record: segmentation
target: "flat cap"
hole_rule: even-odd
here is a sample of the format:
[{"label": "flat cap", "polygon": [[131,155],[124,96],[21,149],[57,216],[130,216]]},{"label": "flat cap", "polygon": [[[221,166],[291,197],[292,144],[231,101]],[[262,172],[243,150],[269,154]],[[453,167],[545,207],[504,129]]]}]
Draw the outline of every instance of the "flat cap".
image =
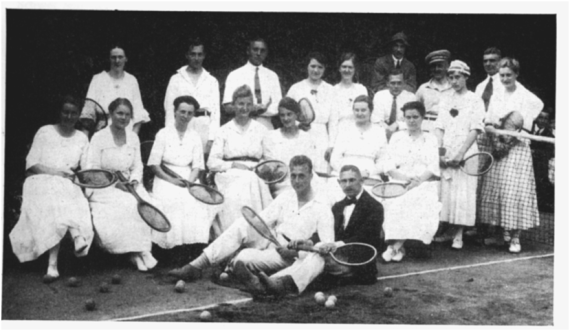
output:
[{"label": "flat cap", "polygon": [[432,52],[427,55],[425,59],[426,63],[430,64],[436,62],[440,62],[444,61],[449,62],[450,57],[451,55],[449,51],[447,50],[438,50]]},{"label": "flat cap", "polygon": [[406,47],[409,47],[409,44],[407,40],[407,36],[402,32],[399,32],[392,36],[391,40],[386,43],[386,45],[390,45],[395,42],[398,41],[399,41],[403,42]]}]

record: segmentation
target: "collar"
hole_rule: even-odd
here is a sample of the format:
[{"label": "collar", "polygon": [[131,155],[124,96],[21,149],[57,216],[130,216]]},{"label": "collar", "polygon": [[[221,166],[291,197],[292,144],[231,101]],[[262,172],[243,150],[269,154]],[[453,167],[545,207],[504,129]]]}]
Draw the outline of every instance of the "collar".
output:
[{"label": "collar", "polygon": [[[188,65],[186,65],[178,69],[178,73],[182,76],[183,79],[189,82],[193,82],[192,81],[187,71]],[[198,80],[197,85],[199,85],[201,81],[202,81],[207,78],[206,77],[210,75],[208,71],[203,67],[202,68],[202,72]]]},{"label": "collar", "polygon": [[426,87],[437,91],[444,91],[452,88],[452,87],[448,79],[446,77],[445,79],[445,83],[443,86],[443,88],[441,88],[442,85],[437,84],[433,78],[432,77]]},{"label": "collar", "polygon": [[246,67],[253,72],[255,72],[255,69],[258,68],[261,70],[264,68],[263,65],[263,64],[258,65],[260,66],[255,66],[248,61],[250,60],[248,60],[245,66]]},{"label": "collar", "polygon": [[[356,197],[355,199],[355,203],[357,203],[360,199],[364,191],[363,187],[360,192]],[[348,200],[348,197],[344,197],[347,198]]]},{"label": "collar", "polygon": [[401,58],[403,59],[399,59],[395,58],[393,54],[391,56],[393,60],[393,63],[396,64],[398,60],[399,62],[400,60],[400,63],[401,65],[404,59],[404,57]]}]

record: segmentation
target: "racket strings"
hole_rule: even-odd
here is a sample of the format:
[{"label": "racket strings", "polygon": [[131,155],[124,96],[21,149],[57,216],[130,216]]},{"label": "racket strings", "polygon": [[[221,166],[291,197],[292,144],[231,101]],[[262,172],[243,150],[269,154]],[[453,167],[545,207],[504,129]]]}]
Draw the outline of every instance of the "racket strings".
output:
[{"label": "racket strings", "polygon": [[242,214],[244,218],[260,235],[278,245],[278,241],[275,237],[270,229],[267,225],[251,208],[247,207],[242,207]]},{"label": "racket strings", "polygon": [[195,185],[188,188],[191,195],[195,197],[198,200],[208,204],[219,204],[223,203],[224,199],[223,195],[219,192],[212,188],[205,186],[199,185]]},{"label": "racket strings", "polygon": [[288,172],[288,168],[286,164],[280,161],[267,161],[259,165],[255,170],[256,174],[264,181],[269,184],[281,181],[287,176]]},{"label": "racket strings", "polygon": [[371,246],[359,244],[349,244],[337,248],[334,254],[335,259],[339,262],[342,263],[358,265],[369,263],[375,259],[377,253],[375,249]]},{"label": "racket strings", "polygon": [[140,204],[138,209],[141,216],[148,224],[156,230],[163,232],[170,230],[170,224],[167,218],[155,207],[149,204]]},{"label": "racket strings", "polygon": [[462,169],[465,173],[472,175],[479,175],[484,174],[489,171],[493,164],[493,157],[488,153],[477,153],[467,158],[461,163]]},{"label": "racket strings", "polygon": [[110,173],[102,171],[85,171],[83,172],[77,173],[77,179],[81,184],[97,186],[102,186],[111,184],[114,180],[114,176]]},{"label": "racket strings", "polygon": [[375,186],[372,190],[373,194],[374,194],[380,197],[387,198],[397,197],[403,194],[407,191],[405,187],[399,184],[391,183],[383,183]]}]

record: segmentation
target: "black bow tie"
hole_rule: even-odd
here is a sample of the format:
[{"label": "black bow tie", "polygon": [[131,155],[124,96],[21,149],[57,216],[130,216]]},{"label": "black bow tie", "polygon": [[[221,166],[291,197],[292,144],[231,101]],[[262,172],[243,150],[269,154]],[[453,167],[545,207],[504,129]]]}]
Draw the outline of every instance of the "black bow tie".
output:
[{"label": "black bow tie", "polygon": [[352,199],[346,198],[343,201],[343,203],[344,207],[355,204],[357,200],[356,199]]}]

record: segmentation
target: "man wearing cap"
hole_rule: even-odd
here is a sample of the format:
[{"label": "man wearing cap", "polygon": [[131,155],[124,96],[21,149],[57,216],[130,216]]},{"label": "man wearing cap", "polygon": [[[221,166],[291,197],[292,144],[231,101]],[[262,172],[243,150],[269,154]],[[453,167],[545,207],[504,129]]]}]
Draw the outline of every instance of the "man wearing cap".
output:
[{"label": "man wearing cap", "polygon": [[484,68],[487,74],[487,78],[479,84],[478,84],[476,88],[475,93],[483,99],[485,106],[487,112],[491,98],[491,96],[498,93],[503,88],[503,84],[500,82],[500,78],[498,74],[499,68],[499,62],[501,58],[501,52],[498,48],[494,47],[490,47],[485,50],[483,56],[483,62]]},{"label": "man wearing cap", "polygon": [[409,45],[407,41],[407,38],[403,32],[400,32],[395,34],[392,38],[386,45],[386,47],[390,47],[390,53],[377,59],[375,63],[374,70],[375,72],[371,84],[372,89],[377,92],[388,88],[388,81],[390,72],[394,69],[399,69],[402,71],[404,79],[403,89],[413,93],[416,91],[417,84],[416,79],[416,70],[414,65],[408,60],[404,58],[406,49]]},{"label": "man wearing cap", "polygon": [[416,93],[416,96],[419,101],[423,103],[426,109],[426,117],[423,123],[423,130],[426,131],[432,132],[434,127],[434,122],[437,118],[438,112],[439,114],[438,106],[441,100],[450,96],[453,92],[452,87],[447,77],[447,71],[449,66],[450,52],[446,50],[438,50],[430,53],[426,56],[425,61],[430,67],[430,71],[432,78],[427,82],[421,85]]},{"label": "man wearing cap", "polygon": [[266,42],[260,38],[250,40],[247,48],[248,62],[243,66],[231,72],[226,79],[223,101],[223,105],[226,112],[233,114],[232,106],[232,95],[237,88],[245,84],[250,87],[254,94],[254,107],[256,111],[257,121],[265,126],[268,130],[274,130],[271,118],[278,114],[277,107],[282,97],[282,92],[277,74],[263,65],[268,53]]}]

